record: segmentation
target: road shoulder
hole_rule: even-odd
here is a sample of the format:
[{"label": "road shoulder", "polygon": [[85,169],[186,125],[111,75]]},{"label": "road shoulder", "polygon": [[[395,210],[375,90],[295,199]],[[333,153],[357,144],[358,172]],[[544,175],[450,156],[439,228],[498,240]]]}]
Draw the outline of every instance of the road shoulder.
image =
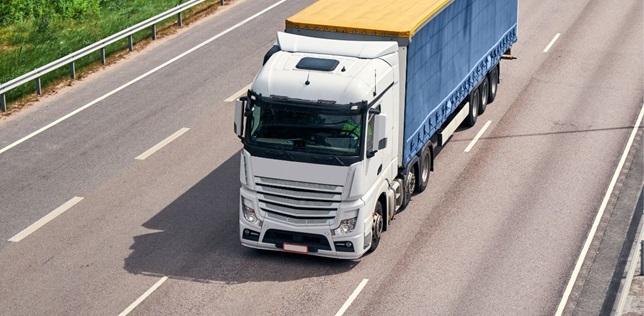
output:
[{"label": "road shoulder", "polygon": [[618,297],[620,285],[626,274],[626,266],[642,215],[636,208],[644,179],[644,166],[642,152],[642,129],[637,134],[632,148],[629,153],[610,200],[583,264],[578,278],[573,288],[568,305],[564,311],[564,315],[609,315]]}]

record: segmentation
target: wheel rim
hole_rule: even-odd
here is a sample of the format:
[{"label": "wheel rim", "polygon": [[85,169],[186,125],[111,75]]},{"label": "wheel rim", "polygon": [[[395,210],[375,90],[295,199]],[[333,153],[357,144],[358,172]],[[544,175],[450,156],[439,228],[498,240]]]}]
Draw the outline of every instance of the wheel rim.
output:
[{"label": "wheel rim", "polygon": [[382,215],[377,211],[379,210],[375,210],[373,213],[373,219],[374,223],[372,227],[372,237],[374,242],[380,239],[383,229],[383,219]]},{"label": "wheel rim", "polygon": [[427,153],[423,158],[422,164],[423,166],[421,176],[423,183],[426,183],[429,175],[429,153]]},{"label": "wheel rim", "polygon": [[408,176],[407,187],[407,191],[410,195],[414,190],[416,180],[416,176],[415,176],[414,172],[410,172]]},{"label": "wheel rim", "polygon": [[482,89],[481,100],[481,104],[479,105],[483,105],[483,106],[487,104],[488,94],[488,85],[487,81],[484,81]]}]

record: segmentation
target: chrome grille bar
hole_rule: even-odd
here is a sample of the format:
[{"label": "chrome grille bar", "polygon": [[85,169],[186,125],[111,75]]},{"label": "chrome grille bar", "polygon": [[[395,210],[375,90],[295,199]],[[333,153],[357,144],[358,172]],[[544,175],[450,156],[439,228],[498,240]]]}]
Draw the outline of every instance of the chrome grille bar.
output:
[{"label": "chrome grille bar", "polygon": [[342,186],[276,179],[263,177],[257,177],[255,182],[257,186],[258,197],[260,203],[259,207],[263,211],[272,219],[299,225],[323,225],[331,223],[334,219],[341,202]]}]

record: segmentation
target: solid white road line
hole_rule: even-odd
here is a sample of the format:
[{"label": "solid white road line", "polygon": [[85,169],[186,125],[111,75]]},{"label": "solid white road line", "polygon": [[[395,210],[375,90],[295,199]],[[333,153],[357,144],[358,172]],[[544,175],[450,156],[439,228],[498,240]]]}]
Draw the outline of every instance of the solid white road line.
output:
[{"label": "solid white road line", "polygon": [[191,129],[188,128],[182,128],[156,145],[151,148],[134,159],[141,160],[143,160],[150,156],[165,146],[185,133],[189,130]]},{"label": "solid white road line", "polygon": [[560,36],[562,34],[558,33],[554,37],[549,44],[544,50],[544,51],[542,52],[547,53],[557,40]]},{"label": "solid white road line", "polygon": [[68,114],[28,135],[13,143],[1,149],[0,150],[0,154],[32,138],[37,135],[62,122],[76,114],[90,107],[112,95],[137,82],[165,67],[182,58],[228,33],[236,29],[285,2],[287,0],[282,0],[231,27],[205,41],[185,52],[177,56],[155,68],[136,78],[113,90]]},{"label": "solid white road line", "polygon": [[368,281],[368,279],[363,279],[362,281],[347,300],[341,308],[335,315],[336,316],[342,316],[350,306],[352,303],[357,297],[362,290],[366,285]]},{"label": "solid white road line", "polygon": [[118,315],[121,316],[125,316],[127,315],[134,309],[144,300],[149,296],[160,286],[169,278],[165,276],[158,281],[127,308],[122,312]]},{"label": "solid white road line", "polygon": [[470,152],[470,151],[478,140],[483,134],[489,126],[492,123],[490,122],[492,121],[488,120],[483,127],[478,133],[475,137],[470,143],[464,151],[465,152]]},{"label": "solid white road line", "polygon": [[625,148],[605,195],[584,245],[578,259],[572,274],[556,312],[555,316],[561,316],[566,305],[583,263],[602,217],[608,202],[613,192],[614,187],[622,169],[641,123],[644,115],[644,104],[643,104],[640,112]]},{"label": "solid white road line", "polygon": [[250,87],[251,87],[252,83],[250,84],[241,89],[230,97],[225,100],[225,102],[230,102],[234,101],[240,96],[243,94],[245,94]]},{"label": "solid white road line", "polygon": [[36,222],[25,229],[8,240],[12,242],[18,242],[37,230],[61,214],[75,205],[83,199],[83,197],[74,197],[45,216]]}]

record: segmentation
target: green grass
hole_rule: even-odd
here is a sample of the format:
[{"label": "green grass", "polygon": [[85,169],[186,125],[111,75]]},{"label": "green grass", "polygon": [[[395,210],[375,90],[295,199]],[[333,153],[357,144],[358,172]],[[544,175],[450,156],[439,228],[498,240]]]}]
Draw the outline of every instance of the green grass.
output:
[{"label": "green grass", "polygon": [[[47,64],[120,31],[174,7],[186,0],[0,0],[0,64],[0,83],[6,82]],[[25,84],[6,93],[7,102],[11,102],[35,92],[35,82]],[[69,67],[63,67],[40,78],[43,86],[70,75]],[[76,64],[77,73],[91,64],[100,63],[100,54],[96,52],[78,60]],[[127,49],[127,38],[105,48],[108,55]],[[148,28],[133,35],[135,42],[150,37],[151,32]],[[167,20],[175,20],[176,17]]]}]

